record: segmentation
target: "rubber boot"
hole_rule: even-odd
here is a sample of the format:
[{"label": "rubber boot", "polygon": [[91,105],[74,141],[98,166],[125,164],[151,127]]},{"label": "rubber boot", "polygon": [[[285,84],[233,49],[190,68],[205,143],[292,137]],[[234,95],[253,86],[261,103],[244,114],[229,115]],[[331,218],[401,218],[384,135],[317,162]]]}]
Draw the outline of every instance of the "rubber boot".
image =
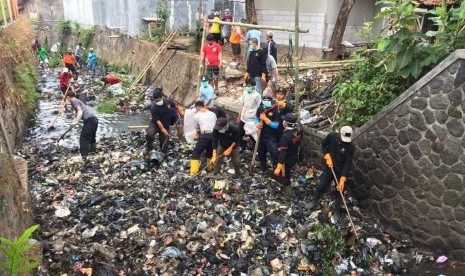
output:
[{"label": "rubber boot", "polygon": [[233,176],[237,179],[241,178],[241,171],[239,167],[235,166],[234,167],[235,175]]},{"label": "rubber boot", "polygon": [[91,153],[95,153],[96,151],[96,143],[92,143],[94,144],[90,144],[90,151]]},{"label": "rubber boot", "polygon": [[190,165],[190,176],[194,176],[195,175],[199,172],[200,166],[200,160],[196,160],[192,159]]},{"label": "rubber boot", "polygon": [[213,171],[214,168],[214,164],[211,164],[211,159],[209,158],[207,158],[207,166],[208,164],[207,168],[207,172],[209,172]]}]

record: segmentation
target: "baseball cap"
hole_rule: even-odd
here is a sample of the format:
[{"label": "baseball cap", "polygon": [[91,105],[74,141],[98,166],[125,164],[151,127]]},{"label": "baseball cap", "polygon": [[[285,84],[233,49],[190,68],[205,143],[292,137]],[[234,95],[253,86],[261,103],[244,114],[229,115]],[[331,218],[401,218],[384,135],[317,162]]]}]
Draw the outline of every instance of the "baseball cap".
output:
[{"label": "baseball cap", "polygon": [[272,101],[273,99],[273,97],[269,95],[264,95],[266,96],[263,96],[262,100],[267,100]]},{"label": "baseball cap", "polygon": [[214,128],[215,130],[219,130],[224,128],[227,124],[228,123],[227,118],[222,117],[217,119],[216,124]]},{"label": "baseball cap", "polygon": [[284,121],[290,122],[289,123],[293,124],[297,122],[297,118],[295,114],[292,113],[288,113],[281,117]]},{"label": "baseball cap", "polygon": [[203,82],[207,82],[208,80],[209,79],[205,76],[203,76],[201,80]]},{"label": "baseball cap", "polygon": [[340,130],[341,140],[344,142],[351,142],[352,138],[353,130],[350,126],[343,126]]},{"label": "baseball cap", "polygon": [[219,12],[217,11],[213,14],[215,15],[219,15]]}]

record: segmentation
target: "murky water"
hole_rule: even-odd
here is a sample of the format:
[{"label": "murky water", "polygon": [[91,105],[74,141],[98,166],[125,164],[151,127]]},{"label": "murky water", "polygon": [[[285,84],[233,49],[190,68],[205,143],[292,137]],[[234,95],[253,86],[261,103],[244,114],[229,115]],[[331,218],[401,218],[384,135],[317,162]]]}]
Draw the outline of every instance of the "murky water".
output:
[{"label": "murky water", "polygon": [[[42,144],[53,143],[68,129],[72,122],[74,117],[74,111],[64,111],[57,117],[58,112],[62,97],[62,93],[58,86],[58,70],[51,73],[38,76],[38,90],[41,95],[36,112],[31,125],[27,132],[26,141],[34,141]],[[97,143],[101,136],[110,136],[119,134],[128,131],[128,126],[135,125],[147,125],[150,119],[149,111],[145,112],[138,111],[121,114],[106,114],[100,113],[96,110],[99,103],[97,100],[86,103],[92,111],[97,117],[99,121],[99,126],[97,132]],[[79,135],[82,123],[82,121],[78,126],[70,131],[60,142],[60,146],[70,147],[78,146]],[[90,83],[89,79],[84,76],[84,81]],[[57,119],[56,123],[50,128],[56,117]],[[68,106],[70,110],[69,102]]]}]

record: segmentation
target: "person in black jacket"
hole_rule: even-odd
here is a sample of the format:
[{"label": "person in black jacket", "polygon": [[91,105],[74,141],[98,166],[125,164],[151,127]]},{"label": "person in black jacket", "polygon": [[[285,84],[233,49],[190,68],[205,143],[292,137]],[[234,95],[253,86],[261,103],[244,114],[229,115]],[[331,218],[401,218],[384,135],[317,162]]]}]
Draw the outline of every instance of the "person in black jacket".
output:
[{"label": "person in black jacket", "polygon": [[266,81],[266,77],[267,73],[266,64],[267,55],[266,50],[259,48],[258,41],[255,37],[251,39],[253,50],[249,55],[247,62],[247,72],[246,76],[254,80],[255,80],[256,85],[255,87],[257,92],[261,94],[262,92],[262,82],[265,83]]},{"label": "person in black jacket", "polygon": [[163,93],[161,89],[156,89],[153,94],[153,100],[154,104],[151,106],[151,110],[152,120],[150,121],[148,129],[146,131],[146,139],[147,143],[145,153],[147,153],[153,149],[153,143],[155,139],[155,136],[158,132],[159,136],[160,148],[164,153],[168,147],[169,131],[171,120],[172,114],[169,109],[176,108],[175,103],[169,99],[163,99]]},{"label": "person in black jacket", "polygon": [[[322,143],[322,149],[327,167],[325,167],[319,183],[317,186],[313,199],[313,203],[317,202],[326,191],[333,180],[338,183],[337,184],[336,190],[343,192],[347,178],[351,170],[354,156],[355,148],[351,141],[353,132],[352,128],[349,126],[344,126],[340,129],[340,133],[335,132],[328,134]],[[340,197],[338,194],[336,198],[337,200],[336,205],[337,209],[340,205]],[[331,168],[334,170],[337,177],[335,181]]]},{"label": "person in black jacket", "polygon": [[240,132],[238,126],[234,125],[228,123],[227,118],[221,117],[217,119],[215,127],[213,133],[213,143],[212,141],[213,155],[211,161],[215,166],[214,171],[215,173],[219,173],[224,159],[223,155],[227,157],[231,155],[232,159],[233,167],[235,171],[235,177],[237,178],[241,176],[240,167]]},{"label": "person in black jacket", "polygon": [[260,129],[261,131],[260,137],[258,143],[258,156],[260,163],[261,170],[265,172],[267,169],[267,153],[270,153],[270,158],[273,164],[273,168],[276,164],[278,159],[277,136],[277,130],[279,126],[279,113],[277,105],[272,102],[273,100],[271,96],[264,96],[261,104],[256,113],[255,122],[256,128]]},{"label": "person in black jacket", "polygon": [[283,184],[288,187],[291,183],[291,175],[292,169],[296,164],[298,160],[298,151],[300,144],[301,140],[301,136],[298,130],[297,125],[297,119],[296,115],[292,113],[289,113],[282,117],[283,120],[284,130],[279,142],[279,152],[278,163],[274,172],[275,176],[280,176],[284,170],[285,183]]},{"label": "person in black jacket", "polygon": [[280,88],[276,93],[276,105],[278,106],[278,110],[280,115],[280,119],[278,129],[277,131],[278,135],[278,142],[280,138],[284,131],[283,118],[286,114],[292,113],[294,112],[294,108],[291,104],[287,102],[286,98],[287,94],[287,90],[283,88]]}]

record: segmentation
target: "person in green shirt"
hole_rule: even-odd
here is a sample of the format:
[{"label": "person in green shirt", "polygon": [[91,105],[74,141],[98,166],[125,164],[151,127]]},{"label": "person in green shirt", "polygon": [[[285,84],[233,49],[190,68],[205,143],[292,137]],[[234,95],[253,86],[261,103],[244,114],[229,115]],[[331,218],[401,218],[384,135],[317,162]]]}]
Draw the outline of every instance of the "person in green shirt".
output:
[{"label": "person in green shirt", "polygon": [[48,60],[46,48],[42,47],[38,49],[36,53],[39,58],[41,67],[44,71],[44,65],[47,65],[48,67],[49,62]]}]

